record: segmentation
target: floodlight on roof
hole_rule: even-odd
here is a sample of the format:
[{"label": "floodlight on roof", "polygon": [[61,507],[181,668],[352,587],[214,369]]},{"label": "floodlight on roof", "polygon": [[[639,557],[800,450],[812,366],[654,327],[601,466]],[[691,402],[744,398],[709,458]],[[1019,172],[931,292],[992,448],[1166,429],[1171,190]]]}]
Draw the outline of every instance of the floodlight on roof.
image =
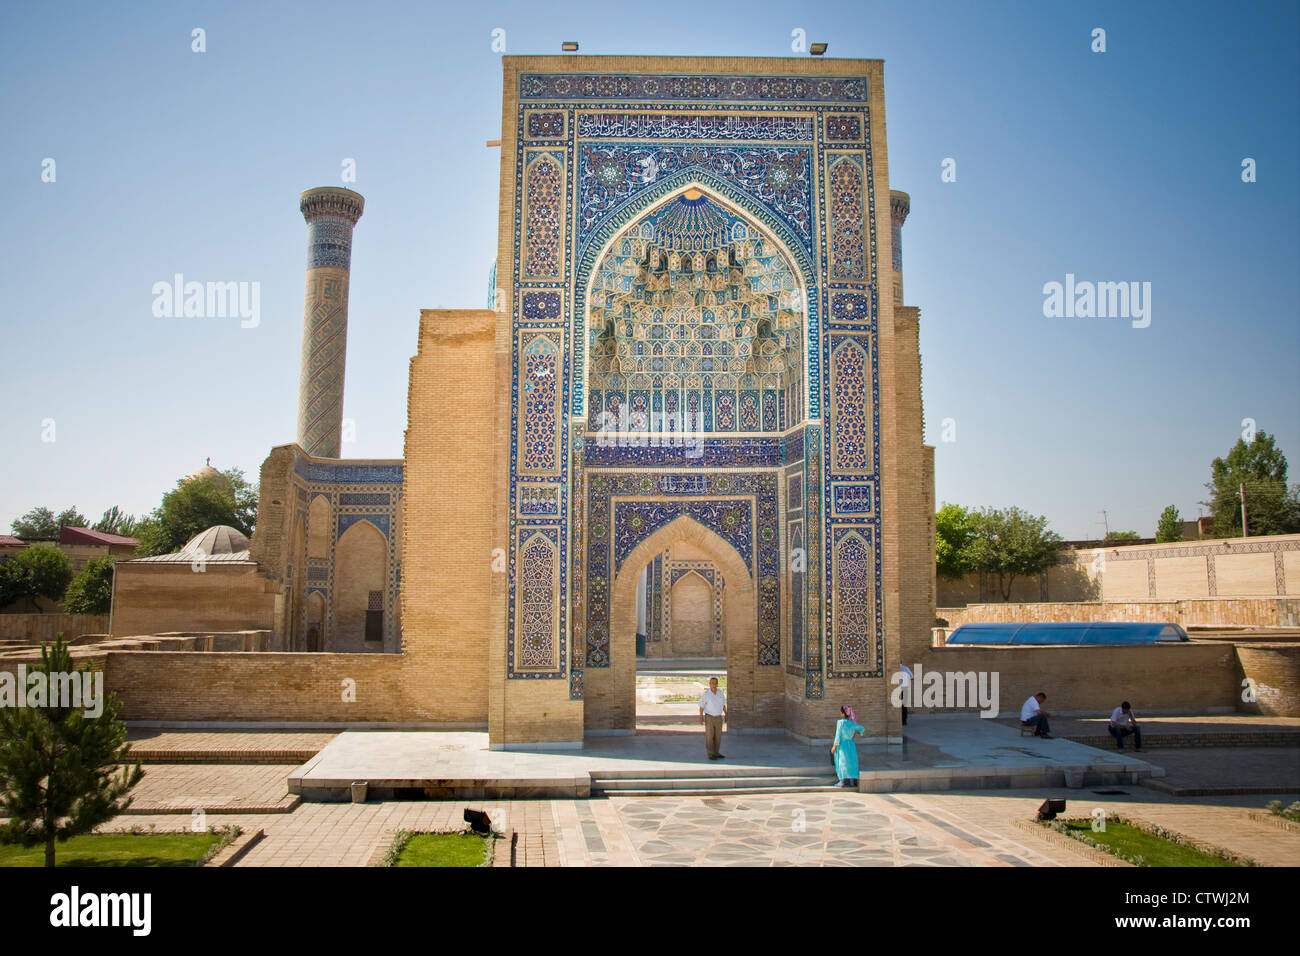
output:
[{"label": "floodlight on roof", "polygon": [[824,55],[827,49],[828,44],[824,42],[815,42],[811,44],[809,49],[810,55],[817,56]]}]

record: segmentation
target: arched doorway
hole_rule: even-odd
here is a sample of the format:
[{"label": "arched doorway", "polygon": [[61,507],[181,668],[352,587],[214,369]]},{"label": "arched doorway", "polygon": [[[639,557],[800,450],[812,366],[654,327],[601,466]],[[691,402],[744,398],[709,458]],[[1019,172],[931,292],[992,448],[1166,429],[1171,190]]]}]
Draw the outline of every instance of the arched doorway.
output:
[{"label": "arched doorway", "polygon": [[731,726],[738,729],[754,726],[757,604],[753,578],[743,559],[726,540],[685,514],[648,535],[628,555],[616,572],[610,599],[609,666],[586,671],[585,724],[587,730],[618,730],[631,732],[635,729],[637,664],[635,650],[638,581],[644,576],[646,566],[664,551],[684,542],[708,556],[726,580],[723,612],[725,653]]},{"label": "arched doorway", "polygon": [[325,647],[332,651],[383,651],[383,599],[387,571],[388,543],[382,532],[369,520],[358,520],[349,527],[340,538],[337,545],[333,595],[333,617]]}]

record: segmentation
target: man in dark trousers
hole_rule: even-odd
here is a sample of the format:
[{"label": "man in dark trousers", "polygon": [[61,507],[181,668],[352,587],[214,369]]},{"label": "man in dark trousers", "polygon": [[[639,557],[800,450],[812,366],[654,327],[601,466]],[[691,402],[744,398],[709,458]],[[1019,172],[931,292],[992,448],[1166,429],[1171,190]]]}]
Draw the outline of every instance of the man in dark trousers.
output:
[{"label": "man in dark trousers", "polygon": [[1022,724],[1033,727],[1035,736],[1051,739],[1050,728],[1048,722],[1048,713],[1041,708],[1041,704],[1046,700],[1046,692],[1039,692],[1027,700],[1022,706],[1020,718]]},{"label": "man in dark trousers", "polygon": [[1141,750],[1141,735],[1129,702],[1125,701],[1112,712],[1108,725],[1109,733],[1116,739],[1118,749],[1124,749],[1124,738],[1128,735],[1134,735],[1135,750]]},{"label": "man in dark trousers", "polygon": [[700,696],[699,705],[701,721],[705,728],[705,742],[709,760],[721,759],[725,756],[720,753],[720,744],[727,712],[726,696],[718,690],[719,683],[717,678],[709,678],[709,688]]}]

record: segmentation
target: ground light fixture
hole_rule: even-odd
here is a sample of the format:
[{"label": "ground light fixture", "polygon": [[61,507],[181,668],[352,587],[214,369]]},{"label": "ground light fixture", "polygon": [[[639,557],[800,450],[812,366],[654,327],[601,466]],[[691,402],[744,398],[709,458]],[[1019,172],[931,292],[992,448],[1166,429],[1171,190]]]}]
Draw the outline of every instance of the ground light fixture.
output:
[{"label": "ground light fixture", "polygon": [[1066,806],[1066,800],[1058,798],[1048,798],[1038,807],[1037,816],[1037,820],[1052,820],[1056,818],[1057,814],[1065,812]]}]

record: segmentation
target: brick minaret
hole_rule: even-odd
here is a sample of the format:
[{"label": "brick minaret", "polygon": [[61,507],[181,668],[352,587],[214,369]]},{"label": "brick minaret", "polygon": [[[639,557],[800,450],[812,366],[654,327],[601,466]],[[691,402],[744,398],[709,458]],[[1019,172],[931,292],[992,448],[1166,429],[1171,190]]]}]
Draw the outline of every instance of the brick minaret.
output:
[{"label": "brick minaret", "polygon": [[901,304],[903,300],[901,230],[910,210],[910,196],[906,192],[890,190],[892,257],[892,267],[894,274],[894,300]]},{"label": "brick minaret", "polygon": [[307,454],[317,457],[340,458],[352,229],[362,214],[365,200],[356,192],[340,187],[321,187],[302,192],[299,206],[309,228],[298,412],[297,442]]}]

